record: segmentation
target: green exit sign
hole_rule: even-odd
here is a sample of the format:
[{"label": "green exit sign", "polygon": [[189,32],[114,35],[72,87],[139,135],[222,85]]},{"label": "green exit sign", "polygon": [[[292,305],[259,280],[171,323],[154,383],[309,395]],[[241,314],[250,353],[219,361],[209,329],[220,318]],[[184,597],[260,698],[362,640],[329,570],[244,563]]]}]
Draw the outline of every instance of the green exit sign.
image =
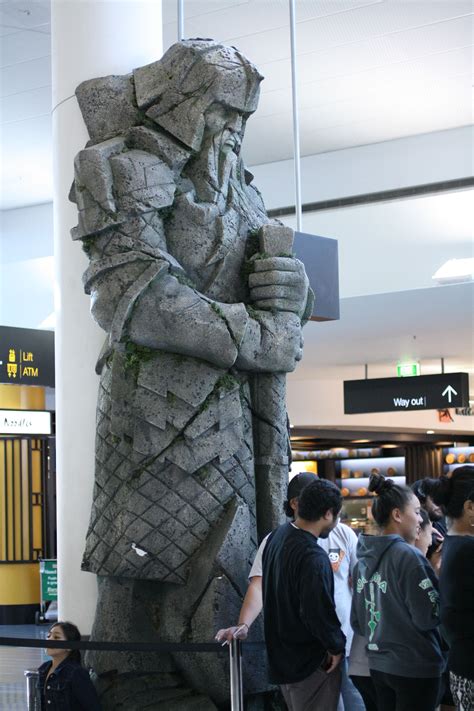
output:
[{"label": "green exit sign", "polygon": [[420,364],[417,362],[411,362],[407,363],[401,363],[397,364],[397,377],[405,377],[416,376],[420,375]]}]

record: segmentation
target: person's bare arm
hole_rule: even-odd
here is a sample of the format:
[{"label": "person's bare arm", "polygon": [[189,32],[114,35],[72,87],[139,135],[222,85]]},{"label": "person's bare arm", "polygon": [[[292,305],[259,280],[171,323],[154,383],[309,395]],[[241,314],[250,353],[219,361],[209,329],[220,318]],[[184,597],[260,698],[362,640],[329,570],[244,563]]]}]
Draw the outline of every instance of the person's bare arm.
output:
[{"label": "person's bare arm", "polygon": [[241,607],[238,624],[218,631],[215,637],[216,641],[221,642],[229,642],[233,639],[246,639],[250,627],[260,613],[263,607],[262,590],[262,576],[255,576],[250,579],[248,588]]}]

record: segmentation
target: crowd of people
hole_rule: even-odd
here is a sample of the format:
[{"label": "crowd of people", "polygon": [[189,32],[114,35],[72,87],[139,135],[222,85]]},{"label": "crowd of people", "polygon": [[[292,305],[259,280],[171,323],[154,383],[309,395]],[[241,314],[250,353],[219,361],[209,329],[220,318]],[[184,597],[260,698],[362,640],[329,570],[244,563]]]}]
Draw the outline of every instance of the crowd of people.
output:
[{"label": "crowd of people", "polygon": [[[343,502],[337,485],[308,473],[298,474],[289,482],[285,512],[289,520],[263,539],[249,574],[249,584],[236,625],[217,631],[216,640],[246,639],[250,628],[262,610],[270,681],[279,686],[289,711],[433,711],[438,708],[474,711],[474,466],[461,466],[439,479],[423,479],[409,488],[373,473],[368,488],[375,493],[371,511],[378,528],[377,535],[357,535],[339,520]],[[95,689],[77,650],[51,648],[46,650],[51,659],[39,668],[40,708],[61,711],[99,711],[100,705]],[[59,622],[50,627],[49,640],[80,641],[79,629],[69,622]]]},{"label": "crowd of people", "polygon": [[236,625],[217,631],[216,640],[245,639],[253,622],[262,610],[270,680],[279,685],[289,711],[434,711],[438,708],[474,711],[474,466],[461,466],[439,479],[422,479],[411,487],[400,486],[378,474],[372,474],[368,488],[375,494],[371,511],[378,528],[377,535],[360,535],[358,540],[351,529],[338,521],[343,502],[337,485],[309,474],[299,474],[290,481],[285,511],[290,519],[263,540],[249,575],[249,585]]}]

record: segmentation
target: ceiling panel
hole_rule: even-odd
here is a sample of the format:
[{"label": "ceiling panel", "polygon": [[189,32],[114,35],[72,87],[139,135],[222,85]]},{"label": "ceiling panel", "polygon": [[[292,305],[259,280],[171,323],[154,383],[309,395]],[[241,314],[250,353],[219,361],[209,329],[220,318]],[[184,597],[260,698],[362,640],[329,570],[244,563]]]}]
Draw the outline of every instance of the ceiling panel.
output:
[{"label": "ceiling panel", "polygon": [[3,204],[11,208],[29,204],[46,202],[52,200],[52,157],[51,124],[50,115],[2,125],[2,161],[0,169],[0,188]]},{"label": "ceiling panel", "polygon": [[[321,376],[320,369],[323,365],[332,366],[384,362],[394,363],[398,360],[409,359],[426,361],[436,358],[439,368],[441,355],[459,363],[460,369],[473,371],[474,347],[472,337],[472,312],[474,300],[474,284],[466,284],[414,290],[345,299],[341,300],[341,317],[339,321],[321,323],[309,322],[304,329],[305,342],[303,359],[292,378],[298,380]],[[442,339],[440,340],[440,323],[442,327]]]},{"label": "ceiling panel", "polygon": [[[385,2],[378,0],[374,2],[352,2],[349,7],[338,0],[324,4],[332,7],[332,13],[322,11],[302,12],[307,5],[315,4],[297,0],[297,55],[385,35],[389,33],[398,33],[461,16],[472,15],[471,0],[459,0],[431,2],[413,0]],[[200,18],[194,16],[191,22],[186,22],[187,8],[194,8],[193,0],[185,1],[185,36],[207,36],[236,45],[256,63],[290,57],[288,3],[271,0],[256,0],[250,5],[238,5],[226,11],[218,10]],[[165,49],[176,40],[176,22],[173,27],[165,24],[163,31]],[[169,7],[176,13],[176,0],[164,0],[164,8]],[[221,3],[213,3],[216,8]]]},{"label": "ceiling panel", "polygon": [[446,2],[442,1],[432,2],[411,0],[407,2],[403,1],[387,2],[371,7],[362,8],[355,12],[326,18],[317,22],[297,23],[298,54],[302,54],[319,49],[323,49],[391,35],[409,33],[415,29],[444,22],[460,16],[469,16],[473,13],[470,0]]},{"label": "ceiling panel", "polygon": [[[360,55],[355,53],[351,62],[348,56],[341,62],[337,56],[319,58],[314,55],[308,55],[307,60],[299,66],[299,84],[330,82],[335,98],[345,94],[345,86],[355,81],[364,84],[380,80],[391,90],[390,84],[394,81],[405,84],[422,79],[437,78],[470,72],[472,65],[471,46],[433,51],[423,56],[409,57],[386,63],[375,60],[368,61],[365,50]],[[262,91],[268,92],[286,86],[290,87],[288,64],[282,61],[259,65],[265,79]]]},{"label": "ceiling panel", "polygon": [[[209,11],[202,15],[195,12],[196,5],[202,3],[189,0],[184,5],[185,37],[212,37],[220,41],[262,33],[267,33],[271,30],[288,27],[289,21],[289,6],[287,0],[254,0],[250,3],[233,3],[224,8],[220,2],[213,2],[214,11]],[[304,22],[311,19],[338,16],[362,8],[379,4],[385,0],[297,0],[297,22]],[[163,6],[166,7],[165,16],[174,19],[164,25],[165,50],[176,39],[176,3],[172,0],[164,0]]]},{"label": "ceiling panel", "polygon": [[0,50],[0,66],[4,67],[50,55],[51,51],[51,45],[50,30],[49,25],[44,27],[41,32],[31,30],[16,32],[7,36],[2,39]]},{"label": "ceiling panel", "polygon": [[[346,91],[337,98],[332,91],[330,82],[319,82],[315,84],[309,83],[299,88],[299,108],[303,118],[307,110],[318,108],[325,110],[332,108],[335,117],[350,111],[350,106],[360,104],[365,105],[366,109],[386,94],[386,87],[385,82],[371,81],[364,84],[359,83],[347,84]],[[443,97],[448,93],[456,96],[458,101],[469,104],[470,99],[472,76],[468,73],[433,79],[421,79],[408,85],[403,84],[397,87],[396,95],[400,106],[405,106],[410,101],[412,105],[420,104],[428,94]],[[251,121],[276,114],[285,113],[290,113],[291,93],[289,87],[262,94],[257,114],[252,117]]]},{"label": "ceiling panel", "polygon": [[[383,0],[375,2],[332,0],[322,1],[298,0],[297,7],[298,73],[302,155],[320,152],[463,125],[471,122],[470,89],[472,66],[472,3],[468,0],[427,2],[423,0]],[[209,36],[238,46],[258,67],[264,76],[259,110],[249,122],[244,150],[250,165],[292,157],[291,81],[287,0],[256,0],[249,4],[235,4],[222,8],[219,3],[206,3],[206,15],[198,16],[196,2],[189,0],[185,4],[185,30],[187,36]],[[175,39],[171,21],[164,28],[164,47]],[[174,18],[175,0],[164,0],[168,18]]]},{"label": "ceiling panel", "polygon": [[22,92],[0,99],[0,123],[10,123],[14,121],[21,121],[27,118],[32,118],[36,116],[43,116],[51,113],[51,86],[49,86]]},{"label": "ceiling panel", "polygon": [[[470,122],[469,87],[472,60],[468,47],[472,42],[472,0],[297,0],[297,24],[301,143],[301,153],[306,155],[463,125]],[[255,63],[266,77],[263,83],[260,109],[248,124],[244,156],[250,165],[292,157],[291,99],[287,0],[184,0],[185,34],[212,37],[237,45]],[[0,0],[0,32],[3,36],[0,75],[1,117],[4,138],[21,141],[18,151],[21,156],[26,145],[29,156],[43,156],[43,147],[51,142],[51,122],[44,119],[50,108],[50,16],[48,0]],[[176,40],[176,0],[163,0],[164,48]],[[16,197],[20,204],[36,202],[45,194],[42,186],[39,194],[26,173],[13,181],[23,192]],[[14,134],[5,127],[16,121],[21,122]],[[39,123],[33,130],[35,115]]]},{"label": "ceiling panel", "polygon": [[[471,73],[457,74],[455,65],[450,74],[447,61],[446,65],[440,60],[447,75],[426,77],[421,73],[416,77],[412,71],[409,81],[404,81],[403,77],[393,76],[389,86],[385,79],[386,73],[371,74],[370,77],[353,77],[351,82],[345,78],[338,79],[342,90],[336,95],[331,91],[331,82],[317,82],[303,86],[299,94],[300,120],[304,120],[310,110],[325,111],[335,124],[340,122],[341,115],[350,121],[353,117],[345,112],[350,111],[350,107],[360,105],[365,106],[366,115],[369,119],[374,106],[387,101],[390,106],[395,102],[400,108],[400,113],[408,113],[414,118],[416,113],[425,119],[430,109],[425,105],[426,100],[444,102],[448,98],[455,98],[458,105],[463,107],[462,114],[470,103]],[[262,95],[261,106],[249,121],[249,126],[271,116],[283,114],[291,115],[291,94],[288,88]]]},{"label": "ceiling panel", "polygon": [[[470,74],[457,76],[458,58],[449,54],[410,64],[403,69],[410,81],[404,80],[393,68],[379,69],[368,77],[364,74],[313,84],[302,92],[304,109],[300,113],[301,153],[305,155],[397,138],[402,136],[435,131],[462,125],[469,125],[472,121]],[[278,107],[268,110],[263,96],[263,113],[258,112],[248,121],[244,146],[244,156],[256,164],[269,162],[293,157],[292,117],[290,93],[280,92]],[[331,90],[335,82],[341,89],[334,95]],[[335,95],[341,97],[334,102]]]},{"label": "ceiling panel", "polygon": [[[437,288],[431,276],[448,260],[473,257],[472,230],[472,219],[474,190],[463,191],[348,207],[342,209],[319,211],[303,214],[303,232],[338,238],[340,293],[341,298],[355,297],[417,289]],[[294,228],[295,219],[288,217],[283,221]]]},{"label": "ceiling panel", "polygon": [[47,0],[3,0],[0,4],[0,25],[6,30],[13,33],[19,29],[26,29],[37,28],[50,22],[50,2]]},{"label": "ceiling panel", "polygon": [[[355,123],[349,123],[327,127],[318,127],[302,125],[301,129],[302,141],[309,155],[327,152],[398,139],[403,128],[420,133],[445,130],[459,126],[459,117],[455,107],[451,109],[445,108],[446,113],[442,113],[443,104],[437,106],[441,112],[433,116],[429,122],[425,119],[415,120],[411,120],[408,127],[402,120],[396,120],[396,126],[371,125],[365,120]],[[258,127],[271,135],[271,140],[263,142],[258,133],[252,133],[250,127],[244,145],[243,157],[247,164],[251,166],[250,159],[255,160],[255,165],[273,162],[276,146],[281,160],[291,159],[293,155],[293,143],[291,121],[284,122],[281,118],[276,125],[268,118],[265,124]],[[373,115],[373,121],[386,119]],[[469,116],[468,123],[472,120]]]},{"label": "ceiling panel", "polygon": [[[184,9],[185,17],[187,18],[214,13],[217,11],[221,11],[233,6],[239,6],[248,5],[251,0],[185,0],[184,5]],[[162,4],[163,25],[176,24],[177,10],[177,4],[176,0],[165,0]]]},{"label": "ceiling panel", "polygon": [[50,55],[36,59],[27,61],[6,67],[0,68],[0,96],[4,97],[51,84],[51,58]]}]

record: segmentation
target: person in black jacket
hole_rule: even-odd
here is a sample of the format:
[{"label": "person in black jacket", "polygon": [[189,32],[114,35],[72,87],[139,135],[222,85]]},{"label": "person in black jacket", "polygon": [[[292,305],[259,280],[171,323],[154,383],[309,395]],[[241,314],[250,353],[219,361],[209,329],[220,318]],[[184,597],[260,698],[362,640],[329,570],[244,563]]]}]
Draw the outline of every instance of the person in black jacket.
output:
[{"label": "person in black jacket", "polygon": [[336,711],[341,686],[341,666],[346,642],[335,608],[333,571],[327,554],[317,543],[318,537],[326,538],[337,523],[342,501],[339,489],[329,481],[317,480],[304,488],[299,498],[297,515],[294,521],[280,526],[270,536],[263,552],[263,601],[265,640],[269,663],[270,681],[279,685],[290,711],[312,711],[316,709]]},{"label": "person in black jacket", "polygon": [[455,469],[447,476],[441,477],[434,495],[434,500],[443,506],[450,523],[448,534],[444,540],[440,579],[441,623],[450,647],[448,665],[450,672],[450,686],[457,711],[474,711],[474,466],[463,466]]},{"label": "person in black jacket", "polygon": [[[39,669],[39,688],[42,711],[100,711],[101,707],[98,697],[87,670],[82,667],[80,651],[47,647],[46,652],[51,657],[51,661],[45,662]],[[69,622],[56,622],[49,630],[47,639],[58,641],[80,641],[81,636],[77,627]]]}]

